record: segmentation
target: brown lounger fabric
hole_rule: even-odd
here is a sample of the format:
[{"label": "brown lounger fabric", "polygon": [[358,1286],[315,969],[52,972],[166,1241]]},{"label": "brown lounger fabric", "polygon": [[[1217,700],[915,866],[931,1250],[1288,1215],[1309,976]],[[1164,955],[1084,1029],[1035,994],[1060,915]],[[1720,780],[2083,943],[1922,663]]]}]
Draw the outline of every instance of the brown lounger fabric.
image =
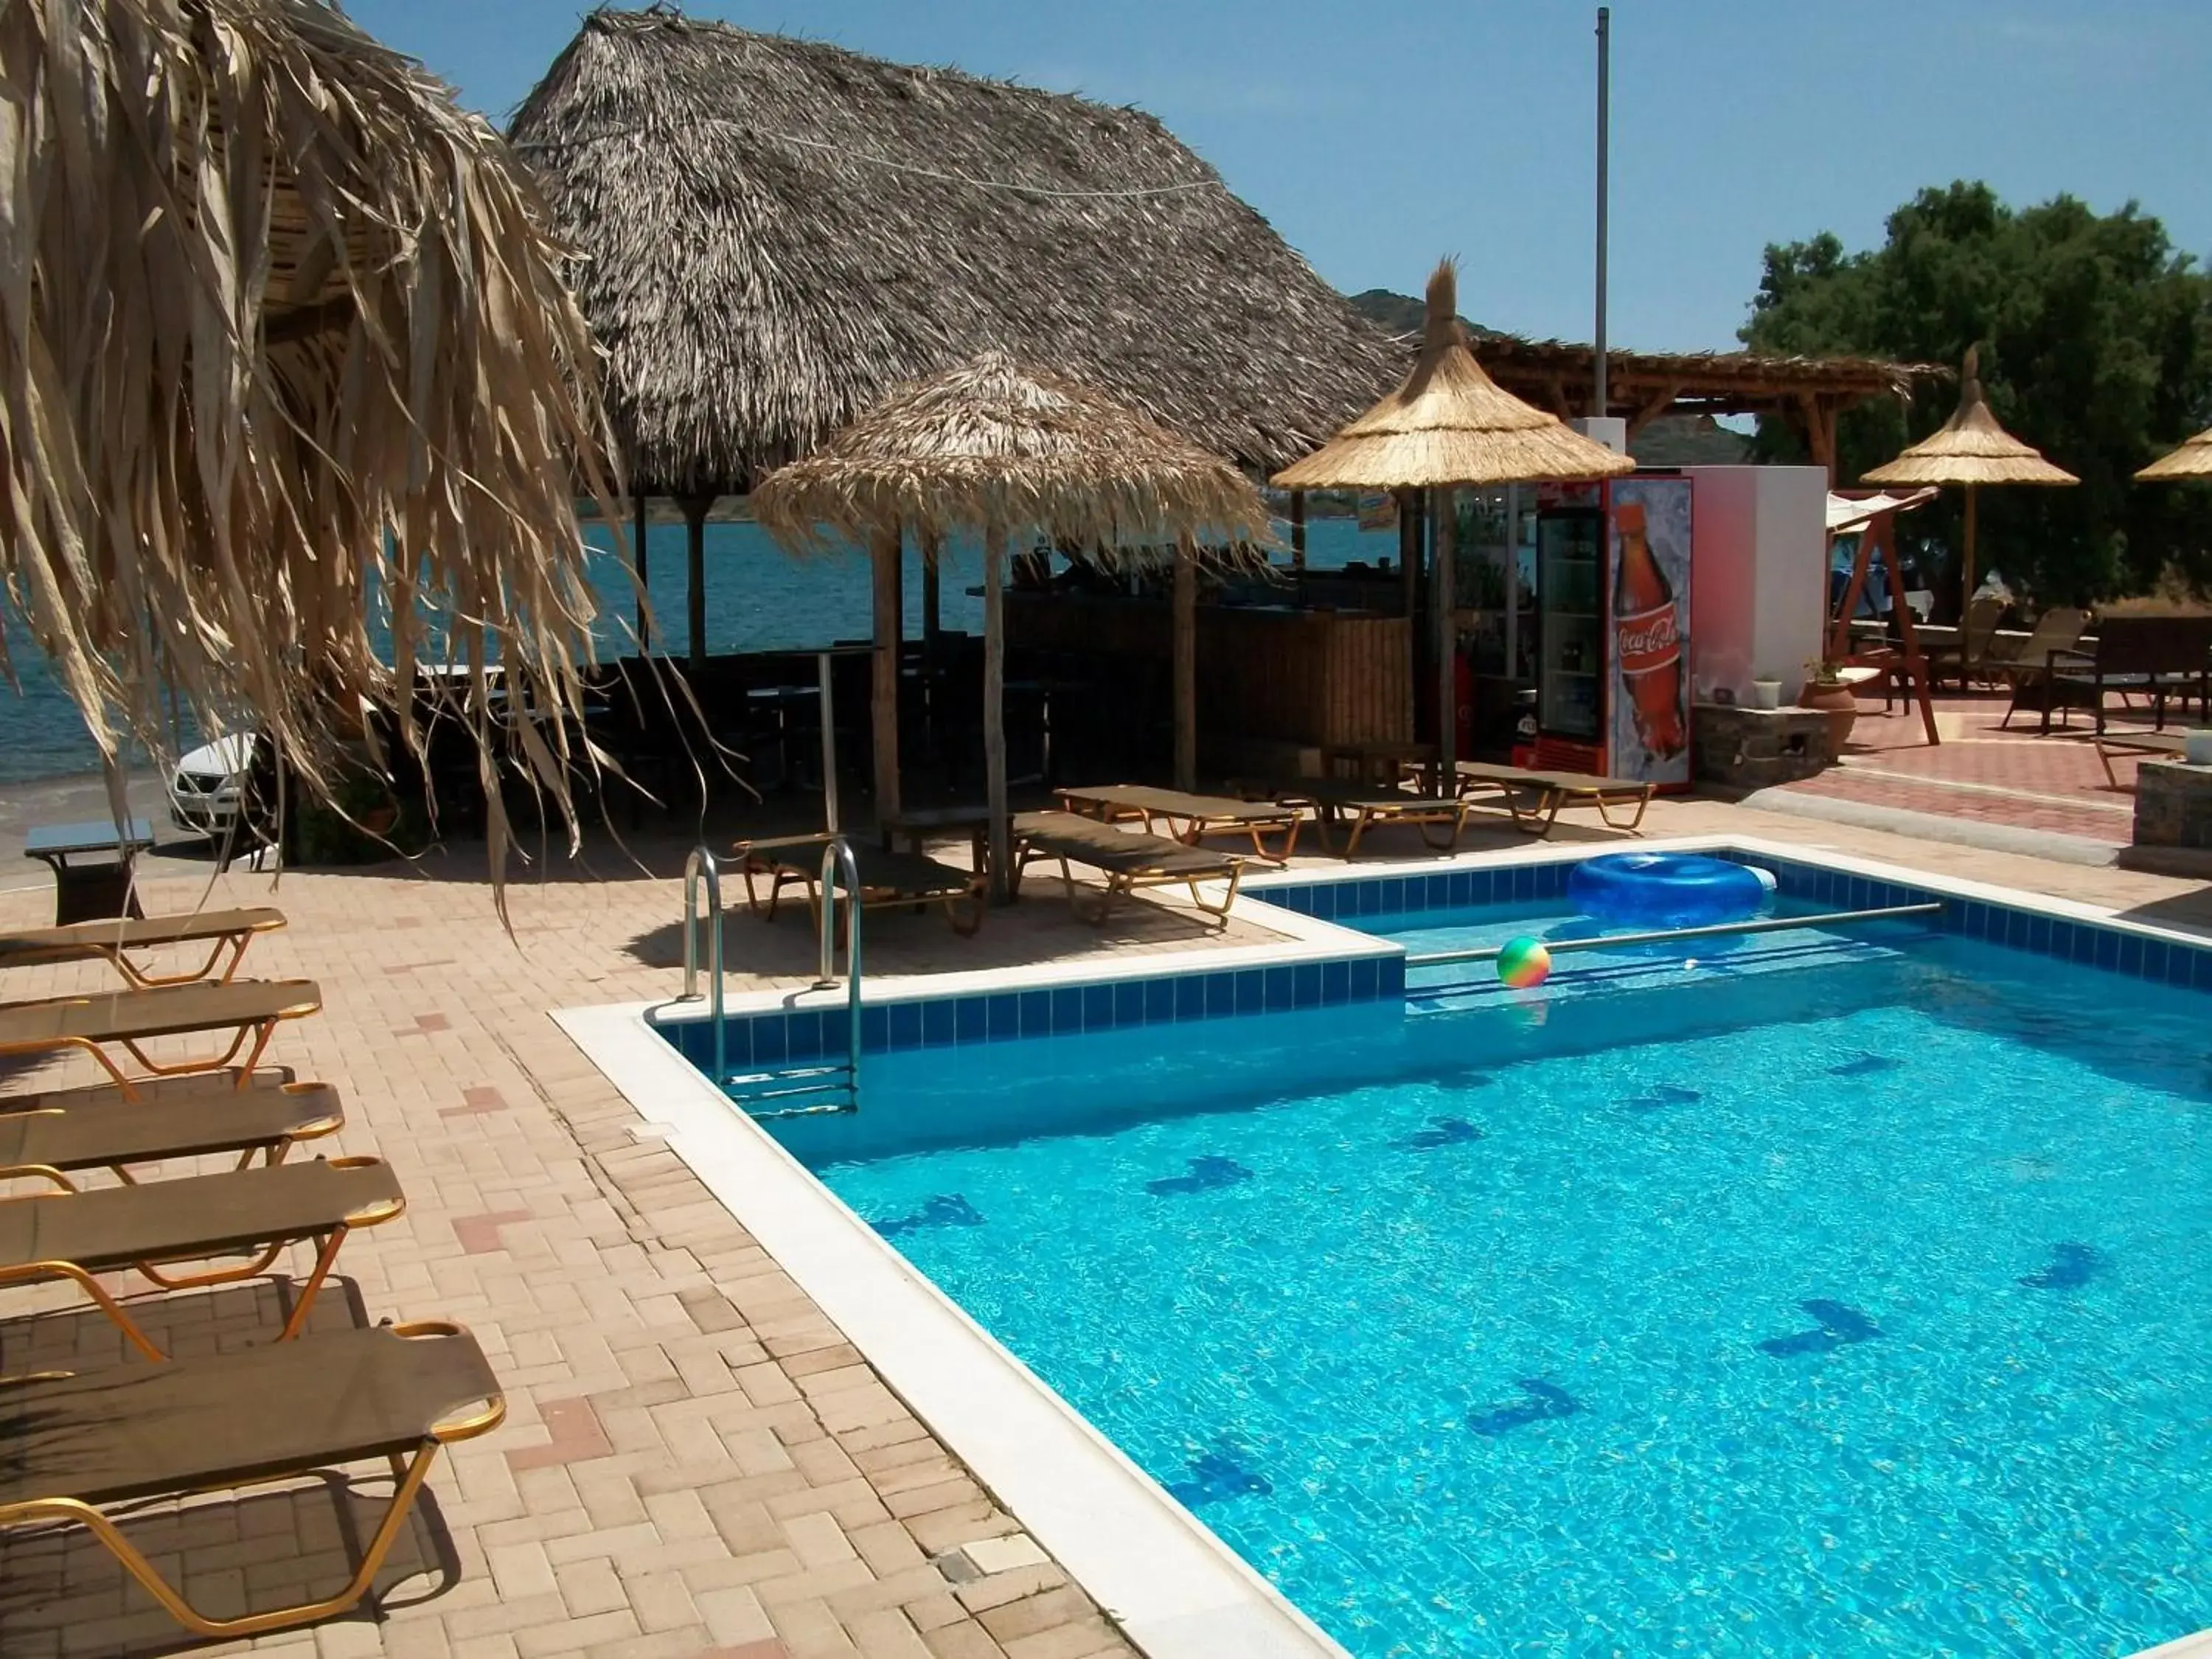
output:
[{"label": "brown lounger fabric", "polygon": [[239,981],[225,985],[202,984],[108,993],[0,1008],[0,1048],[60,1046],[67,1043],[142,1040],[226,1029],[313,1013],[320,1007],[319,988],[311,981]]},{"label": "brown lounger fabric", "polygon": [[1036,850],[1072,859],[1114,874],[1157,874],[1180,879],[1226,876],[1237,862],[1232,856],[1206,851],[1166,837],[1135,832],[1070,812],[1048,811],[1017,814],[1012,823],[1012,836]]},{"label": "brown lounger fabric", "polygon": [[479,1401],[499,1402],[500,1387],[475,1340],[465,1332],[410,1338],[387,1328],[321,1332],[293,1342],[260,1345],[220,1356],[112,1367],[67,1378],[25,1381],[0,1390],[0,1505],[64,1497],[98,1505],[164,1494],[235,1486],[362,1459],[415,1454],[439,1425],[453,1423]]},{"label": "brown lounger fabric", "polygon": [[1289,809],[1274,805],[1139,785],[1113,785],[1058,790],[1063,799],[1158,816],[1241,825],[1248,823],[1274,823],[1284,822],[1293,815]]},{"label": "brown lounger fabric", "polygon": [[[225,943],[235,948],[229,964],[234,969],[245,945],[253,935],[284,927],[287,918],[274,908],[256,907],[127,919],[100,920],[47,928],[0,932],[0,969],[105,959],[115,962],[121,952],[197,944],[217,945],[203,970],[170,982],[204,978],[221,963]],[[127,976],[137,977],[135,971],[118,962]]]},{"label": "brown lounger fabric", "polygon": [[173,1083],[198,1083],[198,1089],[168,1088],[160,1098],[128,1101],[112,1085],[54,1093],[40,1110],[17,1111],[12,1101],[0,1097],[0,1166],[40,1166],[67,1171],[224,1152],[253,1152],[335,1132],[344,1121],[339,1091],[327,1083],[295,1083],[238,1090],[228,1075],[207,1079],[175,1079]]},{"label": "brown lounger fabric", "polygon": [[246,1075],[240,1067],[228,1067],[184,1076],[135,1079],[129,1095],[115,1084],[98,1084],[0,1095],[0,1113],[15,1113],[48,1108],[67,1109],[162,1100],[185,1102],[236,1089],[264,1090],[278,1088],[295,1081],[296,1073],[291,1066],[264,1066]]},{"label": "brown lounger fabric", "polygon": [[398,1183],[390,1166],[374,1159],[343,1165],[319,1159],[175,1180],[0,1201],[0,1271],[48,1261],[69,1262],[90,1272],[164,1261],[189,1261],[314,1237],[402,1200]]},{"label": "brown lounger fabric", "polygon": [[[869,842],[849,842],[863,890],[890,891],[904,896],[931,898],[966,894],[975,886],[975,876],[923,854],[891,851]],[[822,842],[814,840],[811,857],[803,843],[788,847],[756,842],[741,848],[747,857],[772,870],[792,871],[816,879],[820,874]]]}]

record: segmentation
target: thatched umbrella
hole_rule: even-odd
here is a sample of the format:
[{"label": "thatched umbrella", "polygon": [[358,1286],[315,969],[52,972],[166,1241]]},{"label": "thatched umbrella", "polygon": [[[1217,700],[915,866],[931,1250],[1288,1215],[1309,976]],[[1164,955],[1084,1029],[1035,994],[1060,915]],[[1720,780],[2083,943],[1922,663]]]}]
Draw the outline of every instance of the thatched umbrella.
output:
[{"label": "thatched umbrella", "polygon": [[2134,476],[2138,482],[2158,482],[2212,478],[2212,428],[2191,437],[2172,451],[2137,471]]},{"label": "thatched umbrella", "polygon": [[1985,484],[2073,485],[2079,478],[2045,459],[2038,451],[2007,433],[1988,409],[1978,374],[1978,349],[1970,346],[1964,359],[1960,401],[1952,416],[1936,434],[1906,449],[1891,461],[1863,475],[1863,483],[1880,485],[1963,485],[1966,490],[1960,610],[1962,618],[1974,591],[1977,487]]},{"label": "thatched umbrella", "polygon": [[[592,347],[532,189],[495,134],[416,64],[378,46],[323,0],[17,0],[0,7],[0,127],[9,157],[0,193],[0,582],[87,720],[111,770],[128,735],[166,748],[172,696],[210,733],[248,724],[268,734],[294,780],[327,800],[343,784],[362,702],[392,711],[406,743],[421,749],[410,688],[425,655],[465,667],[454,708],[477,743],[496,881],[507,842],[495,761],[513,744],[573,824],[562,715],[575,714],[592,605],[573,499],[578,485],[606,501],[597,471],[605,444]],[[379,660],[369,623],[387,614],[396,660]]]},{"label": "thatched umbrella", "polygon": [[1285,489],[1433,489],[1445,495],[1434,515],[1440,776],[1444,789],[1451,787],[1455,726],[1453,538],[1456,526],[1449,494],[1457,488],[1542,481],[1595,481],[1632,472],[1635,463],[1498,388],[1474,358],[1456,314],[1455,265],[1449,258],[1440,263],[1427,286],[1425,332],[1419,357],[1399,388],[1344,428],[1322,448],[1274,476],[1273,484]]},{"label": "thatched umbrella", "polygon": [[[1268,535],[1268,514],[1255,486],[1232,466],[1089,386],[991,353],[899,391],[826,441],[812,456],[772,473],[752,495],[757,518],[789,547],[818,545],[824,528],[875,548],[879,559],[909,530],[932,546],[958,530],[980,532],[985,544],[986,641],[984,713],[994,896],[1003,902],[1008,890],[1010,849],[1002,716],[1004,562],[1009,535],[1029,534],[1105,559],[1146,556],[1146,549],[1174,548],[1178,781],[1194,765],[1194,612],[1197,562],[1202,537],[1248,544]],[[877,744],[896,741],[895,713],[890,731],[878,726]]]}]

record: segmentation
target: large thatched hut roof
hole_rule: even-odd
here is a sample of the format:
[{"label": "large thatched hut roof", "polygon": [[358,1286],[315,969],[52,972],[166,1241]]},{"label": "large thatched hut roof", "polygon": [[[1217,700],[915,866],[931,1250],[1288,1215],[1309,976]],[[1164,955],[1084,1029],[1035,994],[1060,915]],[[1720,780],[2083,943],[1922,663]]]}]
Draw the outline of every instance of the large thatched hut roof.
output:
[{"label": "large thatched hut roof", "polygon": [[[530,182],[495,133],[415,63],[379,46],[325,0],[15,0],[0,6],[0,115],[8,155],[0,197],[0,584],[112,759],[128,732],[167,748],[173,696],[205,732],[255,727],[272,735],[309,791],[333,794],[347,732],[364,704],[396,710],[410,739],[411,666],[428,651],[475,671],[459,709],[489,763],[508,739],[565,802],[558,710],[574,708],[592,606],[573,495],[579,465],[590,489],[605,443],[592,346]],[[495,662],[516,696],[494,698],[484,670]],[[387,619],[395,660],[381,658],[374,635]],[[495,860],[504,821],[490,801]]]},{"label": "large thatched hut roof", "polygon": [[1336,293],[1201,161],[1146,113],[942,69],[915,67],[658,9],[595,12],[518,111],[509,137],[540,173],[558,232],[584,255],[574,284],[610,361],[609,408],[622,449],[643,482],[657,489],[741,489],[907,384],[992,349],[1058,368],[1136,407],[1212,452],[1269,470],[1306,453],[1403,372],[1401,350]]}]

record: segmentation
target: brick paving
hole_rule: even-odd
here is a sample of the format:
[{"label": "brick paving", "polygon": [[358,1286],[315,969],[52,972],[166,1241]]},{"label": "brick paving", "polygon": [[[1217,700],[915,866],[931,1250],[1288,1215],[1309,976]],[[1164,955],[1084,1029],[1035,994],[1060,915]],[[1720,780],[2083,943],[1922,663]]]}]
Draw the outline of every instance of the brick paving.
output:
[{"label": "brick paving", "polygon": [[[342,1085],[349,1121],[331,1150],[392,1160],[410,1200],[404,1217],[350,1239],[317,1320],[454,1318],[475,1330],[507,1389],[508,1425],[450,1452],[383,1575],[373,1611],[228,1647],[346,1656],[628,1659],[1075,1659],[1131,1651],[1118,1632],[548,1020],[550,1009],[674,994],[679,849],[665,846],[598,880],[558,879],[513,890],[514,938],[502,934],[470,852],[404,869],[219,878],[161,874],[147,896],[153,908],[274,900],[294,925],[252,946],[250,972],[319,979],[325,1011],[283,1030],[270,1059]],[[390,1477],[375,1471],[352,1482],[141,1510],[128,1528],[213,1613],[334,1589]],[[155,1654],[185,1644],[82,1532],[13,1533],[0,1553],[0,1654]],[[1729,831],[1844,849],[2065,896],[2212,933],[2205,889],[2185,881],[1939,845],[1698,801],[1658,803],[1647,826],[1656,835]],[[965,941],[931,915],[870,917],[872,970],[899,973],[1211,947],[1219,938],[1182,906],[1140,901],[1093,930],[1046,884]],[[283,1317],[276,1288],[260,1283],[136,1304],[155,1335],[185,1355],[270,1330]],[[128,1364],[107,1327],[57,1288],[9,1293],[9,1313],[43,1310],[29,1339],[35,1356]],[[730,927],[734,984],[805,983],[813,946],[802,913],[768,927],[741,920]],[[109,984],[104,968],[18,970],[1,987],[12,997]],[[0,926],[42,921],[43,893],[0,893]],[[1476,844],[1521,845],[1511,831],[1489,830]],[[1247,919],[1231,940],[1267,937]]]}]

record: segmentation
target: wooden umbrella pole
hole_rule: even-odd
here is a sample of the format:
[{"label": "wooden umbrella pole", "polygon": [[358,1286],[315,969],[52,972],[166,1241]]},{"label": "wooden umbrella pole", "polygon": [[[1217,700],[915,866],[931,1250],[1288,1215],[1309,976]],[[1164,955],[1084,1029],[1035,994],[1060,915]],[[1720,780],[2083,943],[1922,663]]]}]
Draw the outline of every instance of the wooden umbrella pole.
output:
[{"label": "wooden umbrella pole", "polygon": [[886,823],[901,811],[898,692],[902,628],[901,563],[903,546],[898,526],[878,530],[871,538],[873,619],[872,724],[874,783],[878,823]]},{"label": "wooden umbrella pole", "polygon": [[685,516],[687,537],[689,663],[695,671],[703,668],[708,655],[704,565],[704,526],[716,498],[712,493],[695,493],[681,498],[680,505]]},{"label": "wooden umbrella pole", "polygon": [[922,606],[923,684],[930,751],[936,757],[942,745],[942,711],[939,704],[938,677],[940,657],[941,612],[939,559],[942,543],[934,533],[923,535],[921,550],[922,564]]},{"label": "wooden umbrella pole", "polygon": [[1003,905],[1011,902],[1011,846],[1003,708],[1004,655],[1003,577],[1006,538],[1003,528],[994,524],[987,527],[985,539],[985,644],[983,713],[989,831],[989,881],[992,903]]},{"label": "wooden umbrella pole", "polygon": [[1308,546],[1307,532],[1306,495],[1304,490],[1291,490],[1289,495],[1289,506],[1293,569],[1301,574],[1306,570]]},{"label": "wooden umbrella pole", "polygon": [[1455,785],[1456,699],[1455,558],[1456,491],[1448,486],[1433,490],[1432,559],[1434,567],[1433,596],[1437,680],[1437,768],[1436,793],[1449,793]]},{"label": "wooden umbrella pole", "polygon": [[648,503],[643,490],[634,486],[634,542],[632,550],[632,562],[636,584],[636,632],[638,648],[642,654],[649,648],[649,565],[647,551]]},{"label": "wooden umbrella pole", "polygon": [[1977,490],[1971,483],[1965,487],[1963,568],[1960,617],[1962,653],[1964,648],[1964,630],[1967,611],[1971,604],[1975,585],[1976,540],[1977,535]]},{"label": "wooden umbrella pole", "polygon": [[1188,536],[1180,538],[1174,560],[1172,621],[1173,691],[1175,729],[1174,767],[1176,788],[1188,792],[1196,789],[1195,641],[1197,583],[1195,549]]}]

